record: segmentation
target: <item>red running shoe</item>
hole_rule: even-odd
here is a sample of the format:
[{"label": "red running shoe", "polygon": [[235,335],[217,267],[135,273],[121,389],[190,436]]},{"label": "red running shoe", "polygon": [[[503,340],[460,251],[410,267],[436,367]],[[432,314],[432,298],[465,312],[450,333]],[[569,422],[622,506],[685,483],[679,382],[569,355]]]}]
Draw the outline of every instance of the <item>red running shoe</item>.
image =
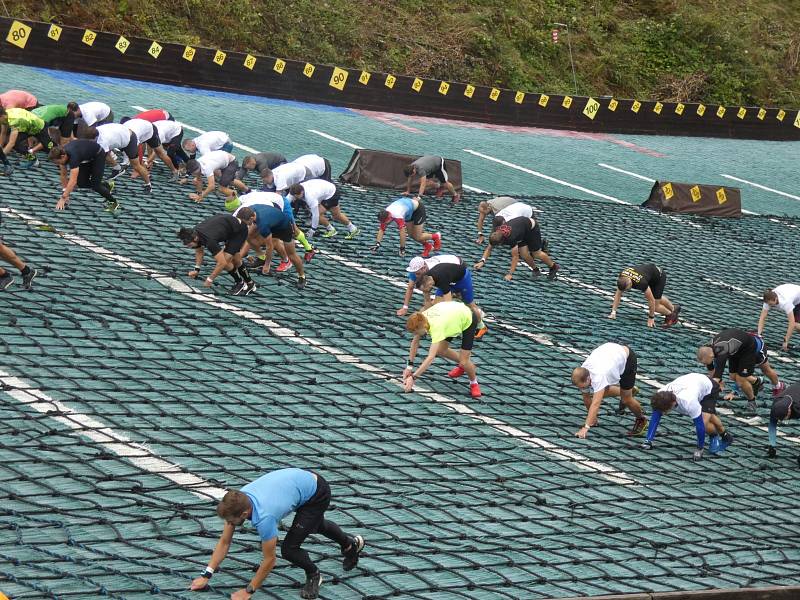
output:
[{"label": "red running shoe", "polygon": [[317,252],[316,249],[312,248],[311,250],[305,252],[304,257],[304,261],[309,264]]},{"label": "red running shoe", "polygon": [[437,233],[432,234],[432,240],[434,244],[434,248],[435,250],[439,250],[441,249],[442,241],[441,233],[437,232]]},{"label": "red running shoe", "polygon": [[478,383],[476,382],[470,384],[470,394],[472,398],[478,398],[482,396],[481,391]]},{"label": "red running shoe", "polygon": [[429,257],[431,252],[434,248],[434,244],[430,242],[426,242],[424,245],[421,255],[424,259]]},{"label": "red running shoe", "polygon": [[449,377],[454,379],[460,377],[464,375],[465,371],[463,367],[459,365],[452,369],[448,374]]},{"label": "red running shoe", "polygon": [[292,265],[290,261],[285,261],[287,262],[281,262],[276,269],[278,273],[279,272],[284,272],[290,269]]}]

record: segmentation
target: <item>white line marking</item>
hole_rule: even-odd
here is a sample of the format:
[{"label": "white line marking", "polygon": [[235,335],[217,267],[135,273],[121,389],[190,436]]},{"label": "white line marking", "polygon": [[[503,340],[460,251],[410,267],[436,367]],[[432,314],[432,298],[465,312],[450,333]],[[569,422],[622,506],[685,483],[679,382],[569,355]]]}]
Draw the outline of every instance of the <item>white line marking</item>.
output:
[{"label": "white line marking", "polygon": [[735,181],[749,185],[753,187],[767,191],[792,199],[796,200],[800,200],[800,196],[795,195],[791,194],[778,190],[756,183],[750,181],[726,174],[721,174],[721,176]]},{"label": "white line marking", "polygon": [[[181,281],[157,272],[129,258],[122,256],[77,235],[57,231],[59,236],[108,260],[130,269],[157,282],[167,288],[186,295],[197,301],[229,312],[262,326],[274,336],[309,347],[321,353],[329,354],[339,361],[380,377],[402,388],[404,382],[380,367],[361,362],[359,358],[338,348],[304,336],[293,330],[249,310],[217,300],[207,293],[202,293]],[[629,485],[638,483],[634,478],[611,466],[591,460],[573,451],[562,449],[548,441],[531,435],[494,418],[480,414],[468,406],[438,393],[419,387],[414,391],[419,395],[443,405],[453,411],[490,426],[497,431],[510,436],[529,446],[538,447],[560,460],[567,460],[578,469],[597,473],[602,477],[616,484]],[[47,225],[34,217],[9,208],[2,208],[3,212],[36,226]]]},{"label": "white line marking", "polygon": [[462,188],[476,193],[488,194],[492,193],[487,191],[467,185],[462,183]]},{"label": "white line marking", "polygon": [[[185,488],[194,495],[204,499],[212,498],[220,500],[226,491],[214,486],[200,477],[185,471],[178,465],[169,462],[155,455],[146,447],[133,441],[125,435],[118,433],[104,423],[90,416],[76,411],[65,404],[52,398],[40,390],[34,388],[28,383],[0,368],[0,380],[7,388],[2,391],[11,397],[30,408],[59,422],[75,434],[89,439],[130,462],[144,471],[159,475]],[[53,410],[59,414],[54,416]]]},{"label": "white line marking", "polygon": [[739,292],[749,297],[754,298],[761,300],[763,298],[758,294],[737,286],[723,282],[723,281],[704,278],[702,279],[710,284],[729,289]]},{"label": "white line marking", "polygon": [[570,183],[518,165],[469,149],[463,149],[463,151],[479,157],[541,178],[591,195],[612,201],[616,203],[627,205],[631,205],[631,203],[609,195],[603,194],[575,184]]},{"label": "white line marking", "polygon": [[603,163],[598,163],[598,166],[621,173],[652,183],[655,183],[656,180],[636,173],[619,168]]},{"label": "white line marking", "polygon": [[[628,175],[632,177],[640,179],[654,184],[657,180],[632,172],[603,163],[598,163],[598,166],[614,171]],[[760,214],[758,213],[746,210],[742,208],[742,212],[746,214],[758,216]]]}]

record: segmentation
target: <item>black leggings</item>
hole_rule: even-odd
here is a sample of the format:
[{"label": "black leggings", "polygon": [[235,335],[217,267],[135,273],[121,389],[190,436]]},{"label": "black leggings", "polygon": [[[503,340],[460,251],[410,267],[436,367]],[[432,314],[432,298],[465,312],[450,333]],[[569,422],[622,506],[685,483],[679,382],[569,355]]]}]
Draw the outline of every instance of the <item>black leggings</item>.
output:
[{"label": "black leggings", "polygon": [[281,553],[283,558],[304,570],[307,576],[311,576],[318,572],[318,568],[311,560],[307,552],[300,547],[308,535],[318,533],[338,543],[343,551],[352,542],[337,524],[324,519],[324,513],[328,509],[331,498],[331,492],[329,484],[317,473],[317,491],[308,501],[297,510],[292,524],[281,545]]},{"label": "black leggings", "polygon": [[89,188],[94,190],[109,201],[115,201],[109,186],[103,179],[103,175],[105,167],[105,152],[101,150],[91,162],[84,163],[79,166],[79,171],[77,183],[77,187],[82,188]]},{"label": "black leggings", "polygon": [[10,164],[2,148],[0,146],[0,162],[8,167]]}]

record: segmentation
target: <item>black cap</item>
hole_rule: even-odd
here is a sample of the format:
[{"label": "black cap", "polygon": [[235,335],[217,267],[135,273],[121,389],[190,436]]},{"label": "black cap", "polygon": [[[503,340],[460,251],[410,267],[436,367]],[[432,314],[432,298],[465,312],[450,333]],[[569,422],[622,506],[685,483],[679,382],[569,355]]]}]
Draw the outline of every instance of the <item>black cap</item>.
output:
[{"label": "black cap", "polygon": [[781,421],[785,419],[793,400],[790,396],[783,396],[776,399],[773,403],[770,414],[770,420],[773,422]]}]

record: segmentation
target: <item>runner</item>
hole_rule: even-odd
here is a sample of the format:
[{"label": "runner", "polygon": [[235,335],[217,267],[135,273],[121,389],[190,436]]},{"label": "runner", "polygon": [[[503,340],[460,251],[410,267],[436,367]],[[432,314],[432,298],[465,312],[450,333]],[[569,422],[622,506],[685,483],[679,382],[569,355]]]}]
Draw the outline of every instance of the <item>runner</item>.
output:
[{"label": "runner", "polygon": [[304,166],[306,173],[304,180],[321,179],[332,183],[331,174],[331,164],[327,159],[315,154],[306,154],[295,159],[291,162]]},{"label": "runner", "polygon": [[[403,172],[407,177],[406,188],[404,194],[408,196],[411,192],[412,179],[416,176],[420,176],[419,190],[417,196],[421,197],[424,195],[428,178],[436,179],[440,184],[439,190],[446,188],[452,196],[453,203],[458,203],[461,198],[460,194],[456,193],[455,188],[449,180],[448,175],[445,169],[445,159],[439,156],[429,155],[424,155],[405,167]],[[438,197],[441,192],[437,192]]]},{"label": "runner", "polygon": [[437,232],[432,234],[424,232],[424,224],[426,220],[426,212],[425,207],[420,198],[399,197],[378,213],[379,228],[376,234],[376,244],[370,248],[373,253],[379,251],[386,230],[390,223],[395,222],[399,230],[399,255],[404,257],[405,253],[407,233],[410,233],[411,237],[423,245],[422,258],[428,258],[432,250],[440,250],[442,241],[441,233]]},{"label": "runner", "polygon": [[[787,420],[795,420],[800,419],[800,383],[796,383],[784,388],[780,393],[773,401],[770,414],[770,420],[768,428],[770,444],[768,448],[768,457],[773,458],[777,456],[777,427],[780,422]],[[798,461],[800,464],[800,457]]]},{"label": "runner", "polygon": [[756,331],[760,337],[763,332],[767,316],[772,307],[778,306],[784,311],[787,316],[788,322],[787,330],[782,343],[782,350],[787,351],[789,342],[795,330],[800,330],[800,285],[790,284],[784,284],[778,286],[771,290],[764,292],[763,297],[764,302]]},{"label": "runner", "polygon": [[[113,181],[109,183],[103,180],[106,156],[106,152],[95,140],[79,139],[70,142],[63,147],[54,146],[49,153],[49,159],[59,166],[61,182],[63,192],[55,207],[56,210],[62,210],[68,207],[71,192],[77,187],[93,189],[106,200],[105,211],[114,213],[118,210],[119,204],[112,194],[114,185]],[[69,177],[66,176],[69,168]]]},{"label": "runner", "polygon": [[313,179],[290,187],[287,199],[293,203],[303,201],[311,213],[311,227],[305,235],[309,238],[313,238],[319,225],[325,226],[326,230],[321,237],[328,238],[336,236],[338,232],[329,221],[325,215],[329,210],[334,220],[346,226],[348,233],[345,237],[346,240],[353,240],[361,230],[352,223],[341,209],[339,203],[340,192],[333,183],[320,179]]},{"label": "runner", "polygon": [[590,428],[598,425],[598,415],[604,397],[620,397],[620,409],[624,405],[635,415],[635,421],[628,435],[633,436],[643,435],[647,424],[647,420],[638,401],[634,397],[638,362],[636,354],[627,346],[615,343],[605,343],[595,349],[581,365],[572,371],[572,383],[581,391],[587,414],[584,426],[575,433],[578,438],[586,438]]},{"label": "runner", "polygon": [[80,133],[84,127],[106,124],[114,122],[114,115],[110,107],[105,103],[94,101],[79,104],[71,101],[67,106],[73,116],[75,124],[74,131],[79,137],[83,137]]},{"label": "runner", "polygon": [[255,219],[255,213],[251,207],[242,208],[237,218],[224,212],[208,218],[193,228],[182,228],[177,232],[177,236],[185,246],[195,250],[195,268],[187,274],[192,278],[197,278],[202,268],[204,254],[207,250],[215,260],[215,266],[204,282],[204,287],[210,287],[223,270],[230,274],[235,284],[229,289],[230,295],[247,295],[256,290],[256,286],[242,262],[241,250],[245,246],[248,236],[248,227]]},{"label": "runner", "polygon": [[[143,119],[125,117],[121,119],[121,123],[127,126],[136,134],[140,148],[137,158],[140,164],[143,158],[142,149],[145,144],[153,152],[166,164],[172,173],[174,178],[177,173],[176,168],[167,154],[162,145],[157,128],[150,122]],[[146,183],[145,188],[146,194],[152,191],[151,179],[146,167],[142,164],[142,170],[136,170]]]},{"label": "runner", "polygon": [[[4,243],[2,236],[0,236],[0,258],[13,266],[19,270],[22,277],[22,285],[23,289],[30,290],[32,287],[32,281],[38,275],[38,271],[32,268],[22,261],[12,249]],[[13,276],[4,268],[0,267],[0,291],[7,289],[14,281]],[[0,213],[0,225],[2,225],[2,213]]]},{"label": "runner", "polygon": [[[458,364],[447,375],[454,380],[466,373],[470,382],[470,396],[478,399],[481,395],[475,364],[470,360],[479,318],[470,308],[461,302],[453,301],[442,301],[421,312],[415,312],[407,320],[406,329],[414,335],[410,348],[406,368],[403,373],[404,387],[405,392],[412,392],[414,384],[434,362],[438,355]],[[413,365],[422,337],[427,334],[431,336],[431,343],[428,355],[415,371]],[[452,339],[461,336],[461,345],[459,353],[450,348],[449,344]]]},{"label": "runner", "polygon": [[263,557],[258,568],[252,576],[247,586],[231,595],[233,600],[246,600],[256,593],[275,566],[278,529],[282,519],[294,511],[295,517],[281,544],[281,554],[284,559],[305,571],[306,582],[300,594],[303,599],[317,599],[323,578],[321,572],[301,546],[309,535],[319,534],[339,544],[343,558],[342,569],[348,572],[357,566],[365,541],[361,535],[351,536],[344,533],[338,525],[324,517],[331,500],[330,486],[319,473],[295,468],[286,468],[270,472],[236,491],[228,491],[217,507],[217,515],[225,521],[222,533],[203,574],[192,581],[190,589],[195,591],[204,589],[227,555],[237,527],[249,520],[259,533]]},{"label": "runner", "polygon": [[511,261],[508,272],[503,279],[511,282],[520,257],[529,265],[534,275],[539,275],[539,269],[534,260],[534,256],[549,266],[548,279],[554,280],[560,268],[544,250],[541,233],[538,222],[534,218],[518,217],[502,223],[490,236],[489,244],[485,250],[482,257],[473,267],[477,270],[482,269],[491,254],[494,246],[501,245],[508,245],[511,249]]},{"label": "runner", "polygon": [[[487,201],[481,201],[478,206],[478,219],[476,225],[478,235],[475,242],[479,244],[484,244],[484,237],[483,230],[486,217],[491,215],[492,217],[500,211],[512,205],[518,203],[516,199],[506,196],[499,196]],[[530,215],[517,215],[532,217],[532,210]]]},{"label": "runner", "polygon": [[654,393],[651,402],[653,410],[645,442],[642,445],[642,449],[651,450],[661,418],[675,407],[680,414],[691,417],[695,425],[697,446],[692,459],[698,461],[703,457],[706,433],[710,434],[709,449],[710,454],[717,454],[725,450],[733,441],[733,436],[726,430],[716,412],[716,404],[719,397],[720,385],[707,376],[699,373],[690,373],[677,378]]},{"label": "runner", "polygon": [[285,163],[273,169],[266,168],[261,170],[260,174],[262,181],[261,191],[275,191],[282,194],[289,190],[291,186],[306,181],[306,170],[304,166],[298,163]]},{"label": "runner", "polygon": [[302,261],[295,251],[293,240],[293,233],[292,222],[283,211],[272,205],[258,204],[250,207],[255,213],[255,227],[251,229],[248,240],[251,247],[258,249],[262,247],[266,248],[265,257],[262,269],[263,274],[269,274],[271,263],[272,252],[276,244],[280,248],[297,271],[298,275],[297,288],[302,290],[306,285],[306,278]]},{"label": "runner", "polygon": [[655,327],[655,316],[656,312],[665,316],[664,326],[668,327],[677,323],[681,307],[678,303],[674,305],[663,293],[667,278],[666,272],[652,263],[644,263],[633,267],[629,267],[620,272],[618,277],[610,314],[608,318],[615,319],[622,295],[630,289],[636,289],[644,292],[648,305],[648,316],[647,327]]},{"label": "runner", "polygon": [[[235,191],[231,189],[231,185],[243,191],[247,188],[242,182],[235,179],[235,175],[239,168],[238,164],[234,155],[222,150],[216,150],[203,155],[198,159],[190,159],[186,165],[187,173],[194,177],[196,193],[189,194],[189,198],[199,203],[207,196],[214,191],[217,183],[226,199],[226,209],[232,210],[231,206],[235,199]],[[202,186],[202,176],[207,177],[207,184],[204,190]],[[220,175],[215,175],[218,170]]]},{"label": "runner", "polygon": [[233,149],[233,144],[227,133],[220,131],[208,131],[195,138],[188,140],[184,140],[182,144],[185,151],[189,154],[190,158],[195,158],[196,155],[203,156],[211,152],[220,150],[230,153]]},{"label": "runner", "polygon": [[773,396],[779,395],[785,388],[785,384],[779,381],[778,375],[769,364],[767,349],[761,337],[736,328],[730,328],[722,331],[712,338],[710,345],[701,346],[697,352],[697,360],[708,367],[709,373],[721,386],[726,363],[729,363],[729,373],[748,401],[747,410],[753,414],[757,413],[756,398],[763,384],[763,379],[754,375],[754,370],[757,365],[770,380],[773,386]]},{"label": "runner", "polygon": [[240,170],[237,173],[237,179],[244,181],[246,177],[251,171],[260,176],[262,171],[265,169],[273,170],[279,166],[287,163],[286,157],[280,153],[272,152],[263,152],[253,155],[247,155],[242,161]]}]

